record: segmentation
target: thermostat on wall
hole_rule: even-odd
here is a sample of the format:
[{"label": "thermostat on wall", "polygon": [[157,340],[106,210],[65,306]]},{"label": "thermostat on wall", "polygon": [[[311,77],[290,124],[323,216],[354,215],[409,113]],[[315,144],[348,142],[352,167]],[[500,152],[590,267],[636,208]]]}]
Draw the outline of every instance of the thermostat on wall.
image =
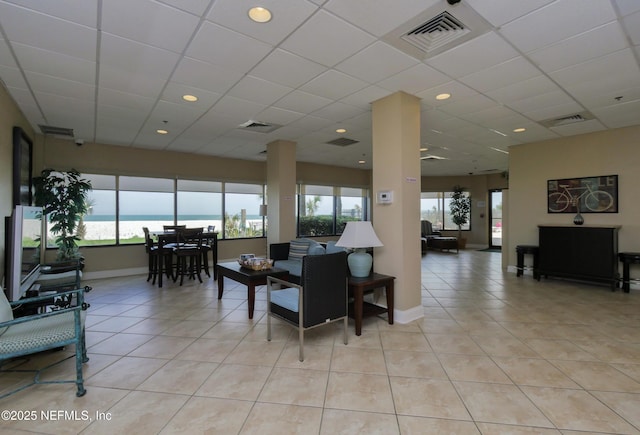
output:
[{"label": "thermostat on wall", "polygon": [[377,203],[382,204],[391,204],[393,201],[393,191],[378,191],[377,194]]}]

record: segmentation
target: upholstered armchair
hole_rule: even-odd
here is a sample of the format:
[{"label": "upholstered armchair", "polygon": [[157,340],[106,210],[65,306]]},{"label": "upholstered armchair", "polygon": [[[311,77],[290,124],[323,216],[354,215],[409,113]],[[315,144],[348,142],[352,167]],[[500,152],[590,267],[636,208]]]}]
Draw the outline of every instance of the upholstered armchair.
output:
[{"label": "upholstered armchair", "polygon": [[431,222],[427,220],[421,220],[421,248],[423,256],[426,253],[428,245],[428,239],[441,236],[441,233],[433,230],[433,227]]},{"label": "upholstered armchair", "polygon": [[[23,371],[19,370],[5,369],[11,359],[48,350],[55,349],[73,344],[75,348],[76,380],[40,381],[40,372],[50,366],[35,371],[35,376],[32,382],[4,394],[0,398],[8,396],[35,384],[54,383],[75,383],[77,387],[76,397],[83,396],[86,392],[83,382],[83,363],[88,361],[86,353],[84,324],[88,306],[84,301],[84,293],[91,287],[56,293],[30,298],[22,299],[9,303],[4,293],[0,290],[0,372]],[[53,307],[52,311],[36,314],[13,318],[13,307],[30,305],[41,307]],[[61,307],[54,304],[57,297],[66,300],[75,300],[75,303]]]},{"label": "upholstered armchair", "polygon": [[271,341],[271,322],[272,316],[278,318],[298,329],[299,337],[299,360],[304,361],[304,331],[319,326],[342,320],[344,324],[344,344],[348,343],[347,333],[348,323],[348,296],[346,251],[323,255],[307,255],[302,258],[302,270],[299,285],[269,276],[267,278],[267,339]]}]

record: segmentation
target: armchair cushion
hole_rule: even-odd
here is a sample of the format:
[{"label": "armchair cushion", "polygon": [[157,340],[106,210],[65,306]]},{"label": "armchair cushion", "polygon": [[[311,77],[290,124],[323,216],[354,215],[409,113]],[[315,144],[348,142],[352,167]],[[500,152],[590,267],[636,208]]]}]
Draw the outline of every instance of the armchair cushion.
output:
[{"label": "armchair cushion", "polygon": [[347,248],[341,247],[336,246],[337,241],[328,241],[326,247],[326,253],[329,254],[339,252],[347,252]]},{"label": "armchair cushion", "polygon": [[309,248],[309,241],[300,239],[293,239],[289,244],[289,253],[288,260],[299,261],[301,262],[303,257],[306,255]]}]

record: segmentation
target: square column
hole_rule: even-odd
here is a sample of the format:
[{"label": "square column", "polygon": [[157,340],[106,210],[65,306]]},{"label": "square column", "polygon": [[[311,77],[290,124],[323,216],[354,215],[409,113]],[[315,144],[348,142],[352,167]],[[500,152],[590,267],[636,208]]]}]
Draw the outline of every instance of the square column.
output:
[{"label": "square column", "polygon": [[296,176],[296,143],[291,141],[277,140],[267,144],[267,197],[268,201],[267,214],[267,254],[269,245],[273,243],[286,242],[296,237],[296,215],[295,210]]},{"label": "square column", "polygon": [[[384,247],[374,249],[374,270],[379,273],[395,276],[395,319],[403,324],[424,316],[421,302],[421,258],[420,235],[420,99],[403,92],[397,92],[372,103],[373,179],[372,205],[373,226]],[[391,192],[392,202],[384,205],[377,200],[379,192]]]}]

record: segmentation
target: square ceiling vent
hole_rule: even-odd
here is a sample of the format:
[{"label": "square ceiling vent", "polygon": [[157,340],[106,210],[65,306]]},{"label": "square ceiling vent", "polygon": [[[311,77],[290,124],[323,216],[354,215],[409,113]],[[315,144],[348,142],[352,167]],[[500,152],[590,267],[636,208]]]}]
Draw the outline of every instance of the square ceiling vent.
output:
[{"label": "square ceiling vent", "polygon": [[426,11],[400,26],[386,35],[382,39],[396,48],[418,59],[423,60],[448,50],[462,43],[488,32],[492,27],[488,22],[471,8],[460,2],[454,7],[447,7],[439,4],[426,10]]},{"label": "square ceiling vent", "polygon": [[238,126],[238,128],[247,131],[252,131],[262,133],[268,133],[273,131],[283,126],[281,125],[264,122],[252,120],[249,120],[244,123]]}]

